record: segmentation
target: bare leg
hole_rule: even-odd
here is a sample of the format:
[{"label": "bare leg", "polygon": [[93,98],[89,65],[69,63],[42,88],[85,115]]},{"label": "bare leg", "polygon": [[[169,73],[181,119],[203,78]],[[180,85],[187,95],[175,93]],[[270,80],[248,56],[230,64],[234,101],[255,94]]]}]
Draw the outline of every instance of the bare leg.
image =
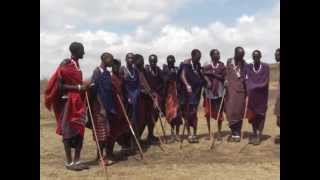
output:
[{"label": "bare leg", "polygon": [[170,124],[171,128],[171,136],[173,137],[175,135],[174,130],[174,125]]},{"label": "bare leg", "polygon": [[211,133],[210,135],[211,129],[210,120],[210,116],[209,118],[206,118],[207,122],[208,134],[208,138],[207,136],[206,140],[210,140],[211,138]]},{"label": "bare leg", "polygon": [[80,139],[81,138],[77,139],[77,143],[74,153],[74,162],[78,162],[80,160],[80,156],[82,147],[82,142],[83,142],[82,138]]},{"label": "bare leg", "polygon": [[222,138],[221,135],[222,137],[221,133],[222,125],[222,121],[219,121],[218,119],[218,126],[217,139],[218,141],[222,141]]},{"label": "bare leg", "polygon": [[178,136],[180,132],[180,125],[176,125],[176,135]]},{"label": "bare leg", "polygon": [[72,161],[71,150],[70,141],[69,140],[65,140],[63,141],[66,157],[66,163],[70,164]]},{"label": "bare leg", "polygon": [[218,132],[221,133],[222,125],[222,121],[218,121]]},{"label": "bare leg", "polygon": [[89,169],[89,166],[82,163],[80,163],[80,158],[83,142],[83,138],[79,136],[77,136],[76,143],[77,143],[75,148],[74,159],[74,163],[76,163],[77,168],[85,169]]},{"label": "bare leg", "polygon": [[174,142],[176,138],[176,137],[174,129],[174,125],[172,124],[170,124],[171,130],[171,136],[169,140],[169,142]]},{"label": "bare leg", "polygon": [[188,125],[187,128],[187,135],[190,136],[191,135],[190,131],[190,127]]},{"label": "bare leg", "polygon": [[151,122],[149,123],[148,123],[147,127],[148,125],[148,137],[154,137],[154,131],[155,123]]}]

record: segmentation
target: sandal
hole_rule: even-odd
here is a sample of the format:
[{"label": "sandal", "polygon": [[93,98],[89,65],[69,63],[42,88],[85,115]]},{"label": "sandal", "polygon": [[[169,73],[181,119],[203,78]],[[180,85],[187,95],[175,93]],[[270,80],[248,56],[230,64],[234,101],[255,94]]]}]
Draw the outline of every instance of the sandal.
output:
[{"label": "sandal", "polygon": [[240,142],[241,139],[240,136],[233,136],[234,142]]},{"label": "sandal", "polygon": [[67,164],[69,163],[65,163],[65,165],[66,169],[74,171],[79,171],[84,170],[82,168],[75,164],[76,163],[70,162],[72,163]]},{"label": "sandal", "polygon": [[104,166],[109,166],[115,163],[116,162],[110,159],[107,159],[106,156],[103,160],[104,162]]},{"label": "sandal", "polygon": [[75,163],[74,164],[83,169],[90,169],[88,165],[83,163],[80,161],[79,161]]},{"label": "sandal", "polygon": [[194,143],[198,143],[199,142],[198,138],[194,135],[193,134],[192,141]]}]

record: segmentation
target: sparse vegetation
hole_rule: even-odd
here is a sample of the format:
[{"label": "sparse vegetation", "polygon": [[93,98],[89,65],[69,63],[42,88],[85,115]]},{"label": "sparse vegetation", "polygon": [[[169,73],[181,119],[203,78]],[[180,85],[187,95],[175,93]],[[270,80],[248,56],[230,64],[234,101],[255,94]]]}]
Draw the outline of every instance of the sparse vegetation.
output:
[{"label": "sparse vegetation", "polygon": [[[271,76],[270,81],[273,86],[270,86],[269,102],[269,106],[264,134],[266,139],[258,146],[247,146],[243,152],[239,153],[240,149],[244,147],[248,141],[246,138],[237,144],[226,142],[226,136],[222,144],[217,143],[216,147],[216,151],[208,150],[211,142],[204,139],[207,134],[206,122],[203,113],[201,103],[198,116],[199,118],[199,130],[200,140],[199,144],[189,144],[185,140],[181,151],[179,148],[179,143],[169,144],[165,145],[167,152],[162,152],[157,146],[153,146],[145,152],[145,161],[143,162],[137,160],[133,157],[108,167],[109,178],[113,180],[121,180],[125,179],[136,180],[158,180],[163,179],[186,180],[192,180],[196,179],[205,180],[247,180],[251,179],[264,180],[271,180],[280,179],[280,146],[273,143],[273,139],[279,132],[273,112],[275,97],[275,89],[279,73],[277,65],[271,65]],[[46,110],[43,105],[43,98],[41,94],[40,103],[41,118],[40,125],[40,166],[40,179],[63,179],[67,180],[76,179],[104,179],[100,166],[91,166],[90,170],[78,172],[73,172],[69,171],[64,168],[64,152],[60,137],[55,134],[55,120],[53,114]],[[84,145],[82,156],[83,161],[89,161],[95,158],[96,153],[96,149],[91,130],[86,129]],[[225,135],[229,132],[227,121],[224,121],[222,129]],[[251,128],[246,120],[242,129],[246,132],[251,132]],[[47,81],[40,81],[40,91],[41,93]],[[166,133],[170,132],[169,125],[166,123]],[[161,135],[157,130],[156,135]],[[116,151],[120,148],[117,146]],[[216,125],[216,120],[213,124]]]}]

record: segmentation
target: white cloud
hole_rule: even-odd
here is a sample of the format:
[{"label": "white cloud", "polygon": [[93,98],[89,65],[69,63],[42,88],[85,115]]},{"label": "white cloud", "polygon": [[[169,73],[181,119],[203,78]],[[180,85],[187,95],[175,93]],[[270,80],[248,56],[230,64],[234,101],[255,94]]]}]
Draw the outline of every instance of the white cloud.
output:
[{"label": "white cloud", "polygon": [[40,26],[42,30],[59,30],[63,28],[65,24],[72,24],[77,27],[80,25],[87,25],[101,27],[108,26],[111,24],[128,23],[145,23],[150,21],[154,21],[154,23],[160,22],[160,23],[168,21],[168,16],[164,15],[170,12],[174,12],[178,8],[182,6],[180,5],[191,0],[162,0],[158,1],[150,0],[97,0],[93,1],[83,0],[66,0],[62,1],[50,0],[40,0]]},{"label": "white cloud", "polygon": [[255,17],[254,16],[250,16],[244,15],[242,16],[238,19],[239,24],[240,23],[252,23],[255,19]]},{"label": "white cloud", "polygon": [[[177,64],[189,57],[192,49],[197,48],[201,50],[202,54],[202,62],[209,61],[209,50],[215,48],[220,49],[221,59],[224,63],[227,58],[233,56],[234,47],[241,46],[245,47],[247,61],[251,63],[251,52],[255,49],[260,49],[263,55],[262,60],[266,62],[274,62],[273,52],[280,46],[280,3],[277,3],[273,10],[265,14],[244,15],[237,19],[237,23],[233,25],[227,25],[221,22],[213,22],[203,27],[194,26],[190,28],[175,25],[170,23],[170,19],[166,15],[161,13],[153,14],[150,22],[138,26],[134,32],[123,34],[101,30],[89,31],[82,31],[70,28],[59,31],[41,31],[40,36],[40,77],[46,77],[50,76],[62,59],[69,56],[68,47],[72,41],[79,41],[84,44],[86,53],[83,61],[81,64],[85,77],[89,77],[94,67],[98,65],[101,53],[105,51],[111,52],[116,58],[120,58],[124,64],[124,59],[127,52],[141,53],[145,58],[146,63],[149,55],[154,53],[158,55],[159,59],[159,65],[163,64],[167,55],[172,54],[176,57]],[[124,7],[121,6],[121,13],[126,9],[134,8],[132,9],[142,8],[143,0],[138,0],[138,5],[134,6],[130,6],[131,0],[123,1]],[[161,11],[166,7],[166,1],[154,1],[157,7],[156,10]],[[156,28],[152,28],[152,23],[157,24]],[[118,3],[118,1],[109,1],[112,3]],[[151,10],[146,13],[150,16]]]}]

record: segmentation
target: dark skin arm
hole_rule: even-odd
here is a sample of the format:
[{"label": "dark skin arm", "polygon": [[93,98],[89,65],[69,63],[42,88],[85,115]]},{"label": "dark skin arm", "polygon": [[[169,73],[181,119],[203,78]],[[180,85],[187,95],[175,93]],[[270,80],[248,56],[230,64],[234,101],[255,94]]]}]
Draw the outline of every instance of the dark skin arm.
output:
[{"label": "dark skin arm", "polygon": [[204,78],[207,84],[207,87],[210,88],[211,88],[212,85],[210,80],[208,76],[205,75]]},{"label": "dark skin arm", "polygon": [[187,82],[185,69],[183,69],[181,75],[181,79],[184,84],[187,88],[188,92],[191,93],[192,91],[192,89],[187,87],[191,87],[188,82]]},{"label": "dark skin arm", "polygon": [[[70,85],[64,84],[61,78],[59,78],[59,89],[64,90],[79,91],[79,89],[78,85]],[[80,85],[80,91],[85,91],[87,89],[88,85]]]}]

